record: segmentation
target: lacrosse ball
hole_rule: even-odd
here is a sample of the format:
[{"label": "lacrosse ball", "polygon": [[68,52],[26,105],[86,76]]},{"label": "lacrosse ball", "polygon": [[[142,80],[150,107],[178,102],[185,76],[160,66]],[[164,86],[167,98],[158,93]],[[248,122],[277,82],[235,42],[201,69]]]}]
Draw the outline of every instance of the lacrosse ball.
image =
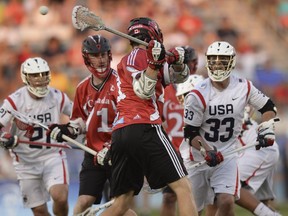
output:
[{"label": "lacrosse ball", "polygon": [[48,12],[48,7],[46,6],[40,6],[39,11],[42,15],[46,15]]}]

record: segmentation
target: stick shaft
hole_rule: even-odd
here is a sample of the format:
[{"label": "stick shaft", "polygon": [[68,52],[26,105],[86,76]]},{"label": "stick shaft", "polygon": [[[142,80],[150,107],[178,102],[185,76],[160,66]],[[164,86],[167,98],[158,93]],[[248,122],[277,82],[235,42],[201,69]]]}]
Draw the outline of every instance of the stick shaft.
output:
[{"label": "stick shaft", "polygon": [[[28,117],[21,113],[15,110],[10,110],[12,111],[7,111],[11,114],[16,118],[20,120],[20,121],[27,122],[31,124],[37,125],[45,129],[45,130],[49,130],[48,126],[47,126],[43,124],[37,120],[33,118]],[[95,156],[96,154],[97,156],[97,152],[81,143],[71,138],[66,135],[62,135],[62,137],[64,140],[73,144],[85,151]]]},{"label": "stick shaft", "polygon": [[56,147],[71,149],[72,149],[72,147],[66,144],[58,144],[50,143],[40,142],[32,141],[22,140],[18,140],[18,143],[21,144],[28,144],[41,146]]}]

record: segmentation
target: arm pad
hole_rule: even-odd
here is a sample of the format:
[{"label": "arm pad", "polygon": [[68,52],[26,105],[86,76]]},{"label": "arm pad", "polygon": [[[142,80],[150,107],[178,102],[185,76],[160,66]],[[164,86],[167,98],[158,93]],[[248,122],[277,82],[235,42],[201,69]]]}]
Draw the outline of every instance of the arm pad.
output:
[{"label": "arm pad", "polygon": [[276,109],[275,105],[271,99],[269,99],[265,105],[259,110],[258,111],[262,114],[268,111],[273,111],[276,115],[277,113],[277,107]]},{"label": "arm pad", "polygon": [[184,64],[184,67],[182,71],[175,71],[174,66],[173,68],[173,64],[169,66],[170,79],[171,83],[181,83],[185,82],[188,78],[190,73],[189,66],[188,68],[187,64]]},{"label": "arm pad", "polygon": [[135,77],[133,81],[133,89],[136,95],[142,99],[148,100],[153,96],[155,92],[155,88],[157,81],[157,80],[152,79],[145,75],[145,71],[142,73],[141,73],[139,78]]},{"label": "arm pad", "polygon": [[188,139],[187,138],[189,139],[189,145],[191,145],[191,141],[197,136],[200,136],[199,129],[200,131],[200,127],[196,127],[189,125],[185,125],[183,129],[184,129],[184,139]]}]

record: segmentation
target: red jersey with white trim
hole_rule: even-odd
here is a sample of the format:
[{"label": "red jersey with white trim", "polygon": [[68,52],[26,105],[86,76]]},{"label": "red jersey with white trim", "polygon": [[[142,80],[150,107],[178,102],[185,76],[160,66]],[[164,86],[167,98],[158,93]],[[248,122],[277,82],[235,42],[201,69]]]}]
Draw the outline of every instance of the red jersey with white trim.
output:
[{"label": "red jersey with white trim", "polygon": [[184,135],[183,128],[184,124],[183,120],[184,106],[180,104],[176,96],[176,90],[175,86],[171,84],[165,88],[164,101],[164,106],[163,113],[165,120],[165,125],[168,127],[165,127],[167,133],[171,139],[172,143],[176,149],[178,151],[179,151],[179,147],[182,142],[183,138],[183,133]]},{"label": "red jersey with white trim", "polygon": [[[50,143],[50,136],[46,136],[46,131],[42,127],[35,125],[33,134],[27,134],[27,130],[22,128],[29,125],[21,122],[21,128],[18,120],[6,110],[15,110],[28,117],[36,119],[41,123],[47,126],[55,123],[60,125],[60,116],[62,113],[69,116],[71,115],[72,107],[72,102],[67,95],[59,90],[49,87],[49,92],[47,96],[36,100],[31,97],[26,86],[25,86],[10,95],[5,99],[0,111],[0,122],[4,127],[9,125],[12,120],[11,133],[18,136],[19,140],[43,142]],[[63,155],[66,153],[59,148],[53,147],[39,146],[23,144],[19,143],[11,152],[11,155],[14,160],[14,162],[21,161],[29,163],[41,162],[47,159],[52,155],[61,153]],[[53,144],[57,142],[53,140]]]},{"label": "red jersey with white trim", "polygon": [[116,81],[117,77],[117,73],[114,69],[111,74],[107,78],[104,82],[100,89],[95,90],[95,95],[94,106],[87,119],[86,123],[87,135],[86,133],[87,142],[87,146],[97,151],[103,150],[103,143],[110,142],[111,138],[112,131],[112,127],[116,114],[116,103],[118,91],[117,90],[117,85]]},{"label": "red jersey with white trim", "polygon": [[[158,80],[156,86],[156,94],[152,98],[148,100],[144,100],[140,98],[134,93],[133,86],[133,78],[140,74],[139,73],[144,71],[148,67],[147,60],[146,50],[139,48],[135,48],[131,53],[123,57],[118,65],[117,70],[119,77],[117,81],[118,88],[117,107],[117,116],[115,120],[113,130],[132,124],[162,124],[161,115],[161,107],[160,110],[157,104],[159,99],[163,92],[163,85],[164,81],[163,70],[158,73]],[[161,102],[159,106],[162,106]]]},{"label": "red jersey with white trim", "polygon": [[[200,127],[200,134],[209,145],[215,147],[224,154],[237,148],[238,139],[242,126],[242,120],[244,116],[244,109],[247,104],[249,104],[257,110],[261,109],[265,105],[269,98],[256,88],[254,86],[250,81],[237,77],[232,74],[230,77],[230,81],[228,87],[221,91],[212,86],[210,79],[208,78],[196,85],[196,87],[185,97],[184,118],[184,123],[197,127]],[[198,150],[192,147],[192,153],[195,161],[201,161],[204,159]]]}]

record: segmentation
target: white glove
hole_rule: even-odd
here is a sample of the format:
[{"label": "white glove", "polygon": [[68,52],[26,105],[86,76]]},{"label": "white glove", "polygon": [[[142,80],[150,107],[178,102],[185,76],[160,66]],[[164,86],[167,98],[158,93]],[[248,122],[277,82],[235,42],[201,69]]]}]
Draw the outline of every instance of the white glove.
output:
[{"label": "white glove", "polygon": [[94,161],[95,165],[98,164],[102,166],[110,166],[112,165],[111,160],[110,148],[111,144],[109,143],[105,143],[103,147],[105,147],[101,150],[100,150],[94,158]]},{"label": "white glove", "polygon": [[18,144],[18,138],[15,134],[14,136],[9,133],[5,132],[3,132],[0,136],[0,146],[5,148],[6,149],[11,149],[15,148]]},{"label": "white glove", "polygon": [[271,146],[274,144],[275,137],[274,126],[274,122],[268,121],[261,123],[258,128],[258,135],[257,140],[259,143],[260,144],[256,146],[256,150],[258,150],[261,148]]}]

